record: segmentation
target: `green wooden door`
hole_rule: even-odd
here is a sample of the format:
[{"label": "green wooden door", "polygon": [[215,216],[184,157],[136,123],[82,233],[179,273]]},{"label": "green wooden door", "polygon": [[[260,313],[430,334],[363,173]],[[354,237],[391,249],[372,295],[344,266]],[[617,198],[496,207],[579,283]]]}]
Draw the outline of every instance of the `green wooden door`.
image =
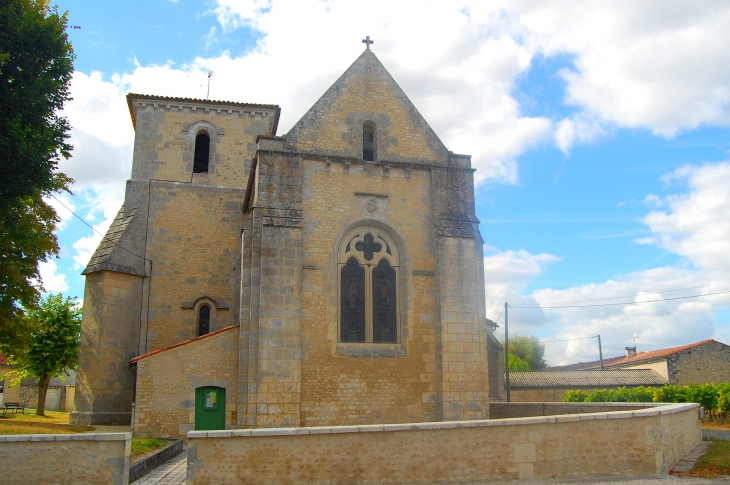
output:
[{"label": "green wooden door", "polygon": [[226,394],[225,389],[218,387],[202,387],[196,389],[195,410],[195,430],[225,430],[225,404]]}]

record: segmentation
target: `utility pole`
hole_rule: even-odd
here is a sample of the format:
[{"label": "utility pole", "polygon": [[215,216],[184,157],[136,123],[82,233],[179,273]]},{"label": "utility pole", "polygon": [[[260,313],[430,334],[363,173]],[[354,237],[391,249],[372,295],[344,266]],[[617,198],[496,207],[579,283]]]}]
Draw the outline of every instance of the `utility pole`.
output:
[{"label": "utility pole", "polygon": [[597,334],[596,336],[598,340],[599,351],[600,367],[601,370],[604,370],[604,366],[602,354],[601,338],[600,334]]},{"label": "utility pole", "polygon": [[509,366],[509,354],[508,331],[508,303],[505,303],[504,307],[505,319],[505,365],[505,380],[506,396],[507,402],[510,402],[510,389]]}]

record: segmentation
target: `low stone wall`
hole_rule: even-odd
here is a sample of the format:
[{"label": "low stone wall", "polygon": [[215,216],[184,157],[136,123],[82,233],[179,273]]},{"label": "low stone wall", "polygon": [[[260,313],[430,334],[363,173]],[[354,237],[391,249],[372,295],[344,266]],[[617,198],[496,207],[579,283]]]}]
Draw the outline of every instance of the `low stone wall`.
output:
[{"label": "low stone wall", "polygon": [[429,484],[441,482],[477,483],[534,480],[643,476],[663,474],[702,440],[697,404],[674,404],[633,411],[627,411],[513,419],[407,424],[306,428],[284,428],[188,432],[188,483],[201,484],[238,483],[264,484],[285,483],[390,483]]},{"label": "low stone wall", "polygon": [[490,419],[517,418],[523,417],[546,416],[601,412],[620,411],[635,410],[668,405],[664,403],[609,403],[593,402],[587,403],[575,402],[491,402],[489,406]]},{"label": "low stone wall", "polygon": [[128,475],[129,459],[131,448],[131,433],[87,433],[89,434],[27,435],[0,435],[0,481],[5,485],[32,485],[36,484],[81,485],[95,485],[102,484],[125,485],[129,483]]}]

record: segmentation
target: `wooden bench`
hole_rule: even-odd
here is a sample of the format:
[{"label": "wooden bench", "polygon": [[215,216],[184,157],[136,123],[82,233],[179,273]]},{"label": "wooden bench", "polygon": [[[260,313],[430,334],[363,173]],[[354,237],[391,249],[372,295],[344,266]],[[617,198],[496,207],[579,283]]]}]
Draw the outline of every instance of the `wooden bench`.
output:
[{"label": "wooden bench", "polygon": [[24,412],[26,405],[19,402],[7,402],[2,404],[2,414],[5,415],[9,411],[13,411],[14,414],[17,414],[19,411],[24,414]]}]

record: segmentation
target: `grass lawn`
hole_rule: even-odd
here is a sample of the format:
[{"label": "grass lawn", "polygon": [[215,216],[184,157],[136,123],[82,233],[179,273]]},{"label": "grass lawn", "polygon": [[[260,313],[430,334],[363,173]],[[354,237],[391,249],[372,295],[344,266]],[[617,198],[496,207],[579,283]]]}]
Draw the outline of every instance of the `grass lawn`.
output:
[{"label": "grass lawn", "polygon": [[170,441],[156,438],[143,438],[133,438],[131,446],[131,451],[130,460],[133,461],[137,458],[150,452],[164,447],[171,443]]},{"label": "grass lawn", "polygon": [[678,473],[675,475],[705,478],[718,478],[730,475],[730,441],[713,439],[713,443],[710,446],[706,454],[699,459],[692,470],[688,472]]},{"label": "grass lawn", "polygon": [[[93,432],[96,428],[92,426],[80,426],[68,424],[71,413],[50,411],[46,411],[46,417],[36,416],[34,410],[26,410],[25,414],[14,414],[0,415],[0,435],[17,434],[71,434]],[[167,446],[170,442],[166,440],[151,438],[140,438],[135,437],[132,439],[130,460],[134,461],[138,457],[160,448]]]}]

